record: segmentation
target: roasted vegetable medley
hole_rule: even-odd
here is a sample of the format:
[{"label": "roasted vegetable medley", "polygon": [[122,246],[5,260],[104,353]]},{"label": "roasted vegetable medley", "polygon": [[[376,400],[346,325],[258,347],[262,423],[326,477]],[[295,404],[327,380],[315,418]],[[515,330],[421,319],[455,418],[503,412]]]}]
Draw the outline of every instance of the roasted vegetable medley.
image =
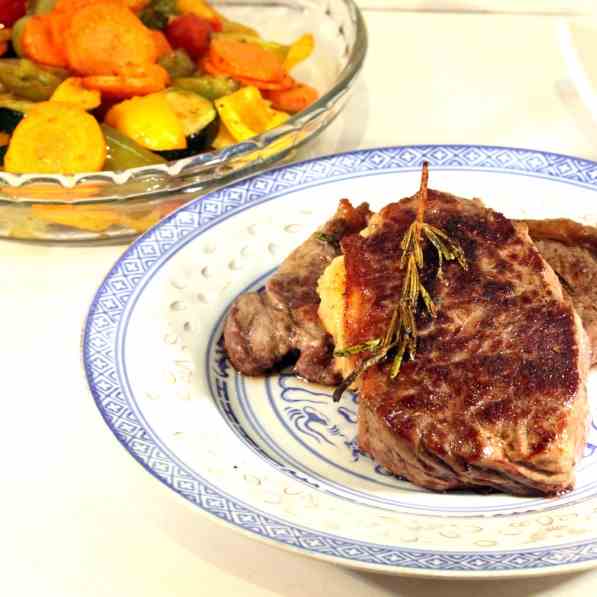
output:
[{"label": "roasted vegetable medley", "polygon": [[282,124],[292,114],[304,109],[319,97],[314,88],[291,77],[292,69],[311,54],[314,44],[313,35],[305,34],[289,46],[263,39],[256,30],[229,20],[203,0],[0,0],[0,127],[0,156],[4,170],[13,173],[42,173],[69,174],[124,169],[166,162],[240,142]]}]

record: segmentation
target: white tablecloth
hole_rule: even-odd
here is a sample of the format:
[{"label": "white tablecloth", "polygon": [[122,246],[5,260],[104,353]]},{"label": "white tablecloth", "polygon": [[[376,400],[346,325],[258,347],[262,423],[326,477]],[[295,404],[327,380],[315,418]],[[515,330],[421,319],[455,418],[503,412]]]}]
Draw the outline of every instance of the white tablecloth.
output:
[{"label": "white tablecloth", "polygon": [[[80,247],[0,241],[0,471],[0,596],[78,597],[240,595],[248,597],[274,595],[297,596],[396,595],[409,597],[479,595],[518,597],[531,595],[575,597],[595,594],[597,572],[530,580],[468,583],[415,580],[356,572],[305,558],[250,540],[191,510],[146,472],[120,447],[101,419],[87,389],[81,367],[79,337],[89,301],[100,280],[125,246]],[[309,150],[312,155],[379,145],[418,143],[487,143],[543,149],[597,158],[597,139],[574,99],[557,43],[556,27],[560,17],[381,11],[385,2],[377,1],[375,10],[365,11],[370,37],[369,57],[351,103],[343,117]]]}]

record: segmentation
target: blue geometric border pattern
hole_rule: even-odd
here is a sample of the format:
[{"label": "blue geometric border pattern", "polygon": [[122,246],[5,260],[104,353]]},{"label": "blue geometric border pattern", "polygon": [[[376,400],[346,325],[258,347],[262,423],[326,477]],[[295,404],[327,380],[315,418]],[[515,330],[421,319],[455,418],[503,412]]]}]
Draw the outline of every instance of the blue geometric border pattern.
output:
[{"label": "blue geometric border pattern", "polygon": [[126,324],[134,298],[162,266],[182,247],[214,225],[256,204],[273,199],[283,193],[327,181],[382,171],[406,171],[419,169],[424,159],[438,170],[488,170],[548,178],[597,190],[597,163],[568,156],[523,149],[487,146],[459,145],[426,145],[383,148],[351,152],[281,167],[242,181],[195,200],[172,214],[130,246],[105,278],[93,299],[85,326],[83,340],[83,361],[90,389],[100,412],[109,427],[130,454],[150,472],[173,490],[206,512],[244,530],[274,542],[298,548],[307,552],[365,564],[423,571],[509,571],[551,568],[597,560],[597,543],[591,541],[538,549],[477,553],[415,550],[347,540],[271,517],[220,491],[197,473],[183,466],[138,419],[132,406],[133,399],[119,381],[117,336]]}]

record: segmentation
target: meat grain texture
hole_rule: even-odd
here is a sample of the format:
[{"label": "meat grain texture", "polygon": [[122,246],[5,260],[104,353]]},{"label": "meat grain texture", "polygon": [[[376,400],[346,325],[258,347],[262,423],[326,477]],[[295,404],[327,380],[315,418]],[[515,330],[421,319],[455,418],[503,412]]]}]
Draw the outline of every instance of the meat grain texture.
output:
[{"label": "meat grain texture", "polygon": [[[465,272],[455,263],[444,264],[442,279],[436,278],[437,254],[427,246],[422,279],[440,310],[437,319],[418,314],[419,339],[416,360],[404,363],[397,379],[389,380],[389,363],[369,368],[360,379],[358,415],[359,447],[388,469],[422,487],[440,491],[468,487],[488,487],[518,495],[557,494],[574,486],[574,467],[584,449],[588,419],[586,380],[590,363],[590,346],[578,314],[564,297],[557,276],[535,248],[524,225],[518,225],[475,202],[430,190],[425,221],[443,230],[463,247],[469,267]],[[403,271],[399,268],[401,239],[415,216],[415,198],[410,198],[382,209],[368,235],[356,234],[343,238],[345,281],[344,343],[352,345],[383,336],[402,287]],[[352,357],[352,367],[367,355]]]},{"label": "meat grain texture", "polygon": [[245,293],[237,298],[230,310],[224,328],[224,343],[229,358],[235,369],[246,375],[260,375],[270,370],[294,352],[300,353],[293,369],[296,374],[310,381],[327,385],[337,385],[342,379],[334,364],[333,352],[334,345],[331,337],[322,326],[318,316],[319,298],[316,289],[318,279],[339,251],[339,242],[345,235],[359,231],[366,226],[370,212],[366,203],[355,209],[348,201],[342,200],[333,218],[325,224],[287,257],[278,270],[268,281],[264,292]]},{"label": "meat grain texture", "polygon": [[597,231],[595,227],[585,226],[567,219],[550,219],[546,220],[525,220],[530,235],[541,254],[552,267],[562,282],[564,293],[573,304],[583,322],[592,346],[592,364],[597,364]]}]

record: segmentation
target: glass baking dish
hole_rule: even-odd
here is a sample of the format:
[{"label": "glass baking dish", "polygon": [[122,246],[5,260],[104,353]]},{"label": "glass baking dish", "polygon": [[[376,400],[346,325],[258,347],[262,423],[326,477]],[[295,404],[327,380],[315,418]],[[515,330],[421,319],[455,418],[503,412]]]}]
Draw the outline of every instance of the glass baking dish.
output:
[{"label": "glass baking dish", "polygon": [[155,166],[148,166],[122,171],[72,175],[18,175],[0,172],[0,237],[27,239],[73,241],[118,238],[139,234],[186,201],[283,160],[291,158],[296,149],[323,131],[338,115],[344,106],[366,55],[367,35],[363,18],[353,0],[238,0],[213,2],[226,16],[254,27],[267,39],[288,43],[302,33],[312,32],[317,40],[315,50],[309,60],[297,67],[296,77],[314,86],[320,91],[321,98],[307,109],[293,116],[283,125],[242,143],[227,148]]}]

